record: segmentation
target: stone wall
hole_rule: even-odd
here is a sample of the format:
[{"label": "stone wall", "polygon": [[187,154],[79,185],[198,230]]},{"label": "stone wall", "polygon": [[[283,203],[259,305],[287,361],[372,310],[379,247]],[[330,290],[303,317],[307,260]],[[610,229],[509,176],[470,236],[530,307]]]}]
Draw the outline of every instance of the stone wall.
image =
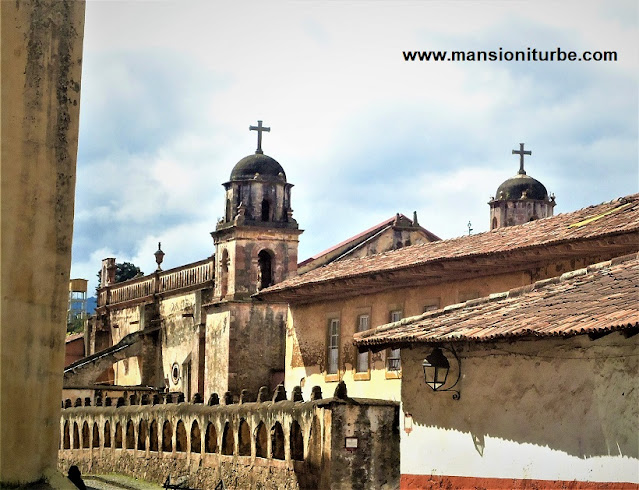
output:
[{"label": "stone wall", "polygon": [[[100,406],[64,408],[60,421],[59,468],[65,472],[72,463],[78,465],[83,473],[119,472],[161,483],[170,475],[173,481],[180,477],[192,488],[214,488],[222,479],[227,488],[295,489],[338,488],[348,489],[397,488],[399,484],[399,456],[398,407],[396,403],[347,398],[344,386],[338,398],[320,399],[307,402],[301,401],[297,389],[292,397],[295,401],[287,401],[283,387],[278,387],[271,401],[262,401],[267,391],[261,389],[259,402],[219,405],[215,394],[207,404],[188,403],[109,407]],[[346,448],[347,437],[356,442],[356,447]],[[321,397],[321,393],[315,390],[315,397]],[[222,401],[231,402],[229,396]]]},{"label": "stone wall", "polygon": [[1,186],[1,300],[0,413],[2,417],[0,429],[0,486],[37,481],[55,469],[60,395],[61,390],[73,223],[76,161],[79,120],[81,68],[85,5],[83,1],[67,0],[43,0],[39,1],[0,1],[1,59],[1,153],[2,157]]}]

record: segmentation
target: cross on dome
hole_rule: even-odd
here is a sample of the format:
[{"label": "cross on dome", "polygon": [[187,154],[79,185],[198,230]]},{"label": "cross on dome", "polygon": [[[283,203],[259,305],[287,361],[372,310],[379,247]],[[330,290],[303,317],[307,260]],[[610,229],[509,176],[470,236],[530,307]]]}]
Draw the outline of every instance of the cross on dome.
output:
[{"label": "cross on dome", "polygon": [[261,147],[262,137],[262,133],[263,131],[268,132],[270,132],[270,127],[266,127],[262,126],[262,120],[258,120],[258,125],[256,126],[249,125],[249,130],[252,130],[257,131],[258,135],[258,139],[257,148],[255,153],[258,154],[263,154],[262,148]]},{"label": "cross on dome", "polygon": [[530,151],[524,151],[524,143],[520,143],[520,149],[518,150],[512,150],[512,154],[519,154],[520,156],[520,168],[517,174],[526,175],[526,173],[524,169],[524,155],[530,155],[533,153]]}]

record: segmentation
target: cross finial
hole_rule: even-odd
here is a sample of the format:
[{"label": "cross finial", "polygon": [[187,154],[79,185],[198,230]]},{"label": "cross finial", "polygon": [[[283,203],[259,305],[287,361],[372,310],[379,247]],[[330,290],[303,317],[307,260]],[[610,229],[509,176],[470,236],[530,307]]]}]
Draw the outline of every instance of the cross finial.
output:
[{"label": "cross finial", "polygon": [[258,139],[257,148],[255,153],[258,154],[263,154],[262,147],[261,149],[262,133],[263,131],[268,132],[270,132],[270,127],[266,127],[262,126],[262,120],[258,120],[258,125],[256,126],[249,126],[249,130],[254,130],[258,132]]},{"label": "cross finial", "polygon": [[520,168],[517,174],[526,175],[526,173],[524,169],[524,155],[530,155],[533,153],[530,151],[524,151],[524,143],[520,143],[520,149],[518,150],[512,150],[512,154],[519,154],[520,156]]}]

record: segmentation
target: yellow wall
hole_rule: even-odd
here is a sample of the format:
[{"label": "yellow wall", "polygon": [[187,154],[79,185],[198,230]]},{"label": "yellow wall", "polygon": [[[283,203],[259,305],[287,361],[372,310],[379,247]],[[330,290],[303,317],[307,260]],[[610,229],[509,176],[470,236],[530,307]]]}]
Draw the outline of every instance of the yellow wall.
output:
[{"label": "yellow wall", "polygon": [[44,0],[38,2],[0,1],[1,51],[1,133],[2,137],[1,210],[1,296],[0,483],[26,483],[38,480],[56,467],[60,403],[64,357],[64,346],[72,236],[84,14],[84,1]]},{"label": "yellow wall", "polygon": [[[538,280],[559,275],[586,265],[585,260],[569,260],[554,263],[527,271],[516,271],[510,273],[442,283],[430,286],[409,286],[372,294],[363,294],[342,300],[324,301],[302,305],[290,304],[287,325],[286,350],[286,370],[285,385],[288,392],[296,385],[302,385],[304,399],[309,399],[313,385],[321,386],[324,396],[332,396],[338,381],[343,380],[347,383],[349,396],[379,398],[400,401],[400,372],[386,370],[386,351],[371,354],[370,372],[369,376],[355,372],[356,350],[352,343],[359,315],[370,314],[370,329],[390,322],[390,311],[401,310],[403,318],[422,314],[426,307],[444,307],[448,305],[522,286]],[[339,361],[339,376],[326,375],[328,325],[330,318],[339,318],[341,326]],[[587,263],[597,262],[598,258]]]}]

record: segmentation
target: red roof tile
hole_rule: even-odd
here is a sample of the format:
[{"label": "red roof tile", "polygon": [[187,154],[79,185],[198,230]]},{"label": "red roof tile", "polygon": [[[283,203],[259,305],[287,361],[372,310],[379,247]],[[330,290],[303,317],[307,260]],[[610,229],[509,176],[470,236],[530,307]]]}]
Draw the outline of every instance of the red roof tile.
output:
[{"label": "red roof tile", "polygon": [[503,293],[454,305],[355,334],[354,343],[359,346],[370,346],[383,347],[416,343],[431,343],[461,341],[489,341],[503,338],[560,336],[565,337],[589,333],[593,334],[624,329],[639,328],[639,256],[635,254],[605,262]]},{"label": "red roof tile", "polygon": [[331,281],[411,268],[420,265],[464,257],[483,256],[550,245],[639,231],[639,193],[597,205],[516,226],[500,228],[487,232],[451,239],[415,245],[375,255],[333,262],[302,275],[293,277],[261,291],[260,296],[267,297],[282,291],[290,291]]}]

